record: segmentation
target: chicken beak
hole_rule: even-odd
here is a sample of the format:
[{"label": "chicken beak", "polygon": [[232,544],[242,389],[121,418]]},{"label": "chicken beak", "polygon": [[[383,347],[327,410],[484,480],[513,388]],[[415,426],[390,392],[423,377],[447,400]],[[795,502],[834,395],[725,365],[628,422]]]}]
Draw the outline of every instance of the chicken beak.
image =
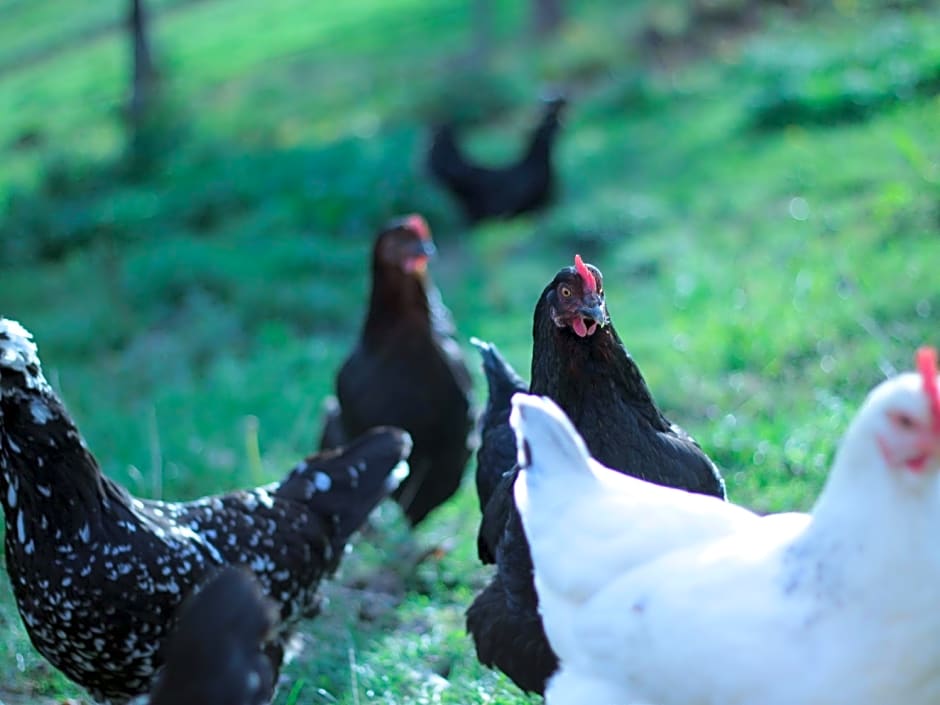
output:
[{"label": "chicken beak", "polygon": [[936,467],[936,460],[940,451],[940,438],[934,430],[921,434],[916,443],[916,449],[917,455],[905,461],[905,464],[909,470],[918,474],[924,473],[928,467]]},{"label": "chicken beak", "polygon": [[596,294],[586,298],[586,303],[576,309],[576,314],[573,318],[569,320],[569,324],[574,333],[581,338],[591,337],[599,327],[605,327],[607,320],[606,313],[601,299]]},{"label": "chicken beak", "polygon": [[420,258],[427,259],[436,255],[436,248],[432,240],[417,240],[408,244],[406,252],[409,258]]},{"label": "chicken beak", "polygon": [[403,270],[409,274],[419,273],[420,274],[425,272],[427,268],[428,257],[423,255],[408,258],[403,264]]},{"label": "chicken beak", "polygon": [[940,435],[936,430],[933,430],[922,437],[918,445],[918,449],[928,455],[936,457],[936,456],[940,455]]},{"label": "chicken beak", "polygon": [[582,318],[589,319],[602,327],[606,326],[607,318],[605,309],[602,302],[598,297],[596,300],[587,302],[579,308],[577,312]]},{"label": "chicken beak", "polygon": [[406,273],[422,273],[426,271],[428,260],[436,254],[436,249],[432,241],[428,240],[421,240],[412,247],[403,263],[403,268]]},{"label": "chicken beak", "polygon": [[436,248],[433,242],[429,240],[422,240],[420,250],[421,254],[427,257],[432,257],[436,255]]}]

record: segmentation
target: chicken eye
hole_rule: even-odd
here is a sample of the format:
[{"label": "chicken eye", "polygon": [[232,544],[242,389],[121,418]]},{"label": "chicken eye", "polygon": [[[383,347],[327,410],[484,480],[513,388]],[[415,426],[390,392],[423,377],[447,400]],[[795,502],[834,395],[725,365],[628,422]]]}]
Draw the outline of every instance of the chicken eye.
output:
[{"label": "chicken eye", "polygon": [[903,430],[911,430],[916,427],[916,423],[911,416],[903,412],[894,412],[893,417],[896,424]]},{"label": "chicken eye", "polygon": [[564,298],[568,298],[570,297],[572,293],[570,288],[566,286],[562,286],[560,289],[560,293]]}]

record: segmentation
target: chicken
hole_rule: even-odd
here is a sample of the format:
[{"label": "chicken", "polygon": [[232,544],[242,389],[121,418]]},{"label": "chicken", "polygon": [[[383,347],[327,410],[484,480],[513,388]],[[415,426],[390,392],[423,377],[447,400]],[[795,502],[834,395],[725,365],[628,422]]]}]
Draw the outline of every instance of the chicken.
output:
[{"label": "chicken", "polygon": [[[555,562],[549,563],[548,556],[540,557],[545,570],[554,572],[551,584],[564,589],[566,599],[581,603],[625,571],[674,549],[753,527],[761,518],[748,510],[709,495],[697,494],[657,485],[606,467],[591,457],[583,441],[559,407],[548,398],[518,394],[513,400],[511,423],[519,445],[539,448],[543,457],[536,469],[550,461],[552,475],[548,480],[533,472],[517,474],[513,493],[522,517],[528,504],[537,503],[538,513],[532,512],[525,526],[527,536],[537,531],[544,551],[548,545]],[[519,466],[533,466],[523,455]],[[537,547],[532,546],[533,560],[538,560]],[[625,524],[631,529],[642,527],[640,531],[624,531]]]},{"label": "chicken", "polygon": [[391,491],[412,445],[406,433],[397,429],[375,429],[341,449],[307,457],[277,484],[180,503],[137,499],[103,474],[67,411],[43,376],[36,348],[29,333],[13,320],[0,319],[0,496],[5,522],[5,556],[17,607],[33,645],[49,661],[98,700],[119,704],[148,691],[154,671],[162,664],[158,649],[184,596],[223,565],[247,565],[279,609],[281,625],[266,651],[276,676],[286,644],[298,620],[318,612],[317,587],[322,577],[336,569],[347,541],[377,503]]},{"label": "chicken", "polygon": [[515,164],[499,168],[489,168],[472,163],[459,148],[454,125],[448,122],[434,128],[427,160],[428,169],[432,177],[458,200],[469,222],[475,222],[489,218],[510,217],[546,207],[553,199],[555,182],[552,154],[554,142],[559,126],[559,116],[566,103],[564,97],[556,97],[546,102],[544,113],[538,125],[532,133],[526,151]]},{"label": "chicken", "polygon": [[[638,487],[628,512],[583,524],[588,509],[558,511],[571,493],[571,483],[611,483],[610,472],[589,460],[576,432],[554,405],[538,399],[517,398],[513,421],[519,435],[522,466],[514,493],[531,546],[544,623],[562,664],[546,690],[547,705],[598,703],[677,705],[727,705],[933,704],[940,698],[940,614],[936,609],[936,589],[940,576],[940,397],[935,350],[923,348],[918,354],[918,373],[906,373],[881,383],[868,396],[840,443],[828,480],[811,513],[748,518],[723,536],[710,530],[728,513],[678,490]],[[594,551],[598,522],[623,535],[624,573],[582,592],[576,585],[585,577],[571,574],[581,559],[569,559],[580,550]],[[645,559],[631,536],[641,533],[656,547]]]},{"label": "chicken", "polygon": [[[530,541],[532,559],[537,567],[535,581],[543,620],[558,603],[581,605],[625,572],[677,549],[755,527],[761,519],[750,511],[708,495],[695,494],[643,481],[602,465],[590,456],[583,440],[557,405],[548,398],[518,394],[513,398],[511,420],[519,450],[519,464],[530,471],[518,473],[514,485],[515,502],[523,519],[526,537],[538,536],[538,544]],[[570,625],[545,619],[545,628],[551,644],[559,643],[559,632]]]},{"label": "chicken", "polygon": [[487,404],[480,419],[481,442],[477,451],[478,467],[486,471],[493,471],[488,475],[482,472],[476,475],[477,492],[481,511],[485,509],[504,472],[515,464],[515,441],[509,423],[512,396],[518,392],[527,392],[528,386],[502,356],[494,344],[471,338],[471,343],[479,349],[483,362],[483,367],[488,387]]},{"label": "chicken", "polygon": [[328,412],[321,439],[321,448],[332,448],[376,425],[392,425],[409,431],[415,443],[409,462],[411,473],[393,494],[412,526],[419,524],[433,510],[457,492],[472,447],[471,442],[474,420],[470,397],[472,382],[461,352],[453,337],[455,331],[449,314],[427,272],[428,258],[435,253],[427,222],[416,214],[391,222],[376,238],[372,261],[372,291],[368,312],[359,342],[340,370],[336,382],[337,399]]},{"label": "chicken", "polygon": [[277,611],[273,603],[262,595],[260,586],[251,574],[242,569],[228,566],[182,604],[177,626],[161,648],[165,665],[157,677],[149,699],[141,699],[140,705],[261,705],[270,701],[269,695],[274,687],[274,667],[262,648],[273,634],[277,619]]},{"label": "chicken", "polygon": [[[571,417],[595,459],[610,467],[644,480],[724,499],[724,484],[714,464],[685,431],[668,421],[656,405],[642,375],[617,334],[608,316],[601,272],[576,256],[574,266],[561,269],[544,289],[535,307],[530,393],[551,397]],[[558,665],[537,613],[539,600],[532,579],[532,561],[512,492],[516,468],[490,465],[490,458],[513,458],[513,437],[484,425],[477,470],[478,485],[486,485],[498,478],[484,509],[478,540],[480,560],[497,564],[496,576],[476,598],[467,613],[467,628],[473,637],[480,662],[504,671],[522,690],[543,693],[546,681]],[[499,444],[499,448],[488,448],[488,443]]]}]

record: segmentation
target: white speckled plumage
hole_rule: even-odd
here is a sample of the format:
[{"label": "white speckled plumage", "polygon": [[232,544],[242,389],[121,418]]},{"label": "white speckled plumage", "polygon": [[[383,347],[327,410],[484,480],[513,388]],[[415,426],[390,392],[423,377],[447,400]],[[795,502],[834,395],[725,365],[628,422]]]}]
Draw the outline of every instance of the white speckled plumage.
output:
[{"label": "white speckled plumage", "polygon": [[[42,374],[38,354],[37,345],[33,342],[31,334],[16,321],[10,319],[0,318],[0,380],[6,370],[17,372],[21,375],[27,388],[34,390],[48,390],[48,384]],[[0,386],[0,394],[4,394],[4,387]]]},{"label": "white speckled plumage", "polygon": [[[388,491],[388,475],[411,450],[407,433],[381,428],[354,441],[344,450],[312,456],[295,467],[282,482],[184,503],[138,500],[103,475],[60,400],[43,378],[36,347],[27,331],[15,322],[0,318],[0,502],[3,506],[7,566],[20,614],[35,647],[55,666],[87,689],[97,701],[119,704],[147,691],[154,671],[160,664],[159,647],[185,595],[223,564],[251,565],[263,590],[277,600],[282,626],[268,649],[276,672],[296,620],[318,612],[317,586],[322,577],[335,569],[347,539]],[[353,492],[346,468],[360,461],[364,463],[358,489]],[[321,473],[331,480],[328,490],[312,492]]]}]

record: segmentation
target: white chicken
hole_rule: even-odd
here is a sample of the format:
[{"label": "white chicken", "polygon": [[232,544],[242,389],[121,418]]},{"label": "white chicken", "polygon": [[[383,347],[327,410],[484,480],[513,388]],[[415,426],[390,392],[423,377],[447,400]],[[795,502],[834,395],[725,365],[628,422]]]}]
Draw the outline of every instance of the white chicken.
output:
[{"label": "white chicken", "polygon": [[[811,513],[757,517],[716,502],[715,510],[682,492],[647,486],[639,480],[634,506],[619,499],[607,471],[589,459],[574,428],[552,401],[516,394],[512,419],[524,468],[514,489],[535,564],[535,580],[546,630],[562,665],[545,692],[547,705],[831,705],[936,705],[940,700],[940,525],[940,410],[935,351],[923,348],[918,354],[919,374],[903,374],[874,388],[844,436],[824,490]],[[572,483],[579,475],[581,484],[606,483],[607,493],[593,508]],[[621,532],[623,555],[605,554],[601,547],[618,545],[594,534],[602,526],[601,537]],[[624,567],[616,577],[597,561]],[[599,517],[622,501],[623,514]],[[650,547],[645,557],[639,546],[645,539]]]},{"label": "white chicken", "polygon": [[[717,498],[653,484],[605,467],[590,456],[585,444],[562,410],[549,398],[515,394],[510,422],[519,438],[523,426],[526,440],[519,441],[521,467],[528,466],[522,448],[536,449],[535,467],[547,466],[547,473],[525,472],[518,477],[514,489],[517,504],[526,520],[526,536],[536,535],[539,540],[531,545],[536,570],[536,582],[542,614],[551,617],[556,600],[562,606],[581,604],[625,572],[669,552],[746,529],[761,519],[755,513]],[[551,645],[556,646],[570,622],[542,619]],[[547,415],[549,422],[543,423],[540,416]]]}]

